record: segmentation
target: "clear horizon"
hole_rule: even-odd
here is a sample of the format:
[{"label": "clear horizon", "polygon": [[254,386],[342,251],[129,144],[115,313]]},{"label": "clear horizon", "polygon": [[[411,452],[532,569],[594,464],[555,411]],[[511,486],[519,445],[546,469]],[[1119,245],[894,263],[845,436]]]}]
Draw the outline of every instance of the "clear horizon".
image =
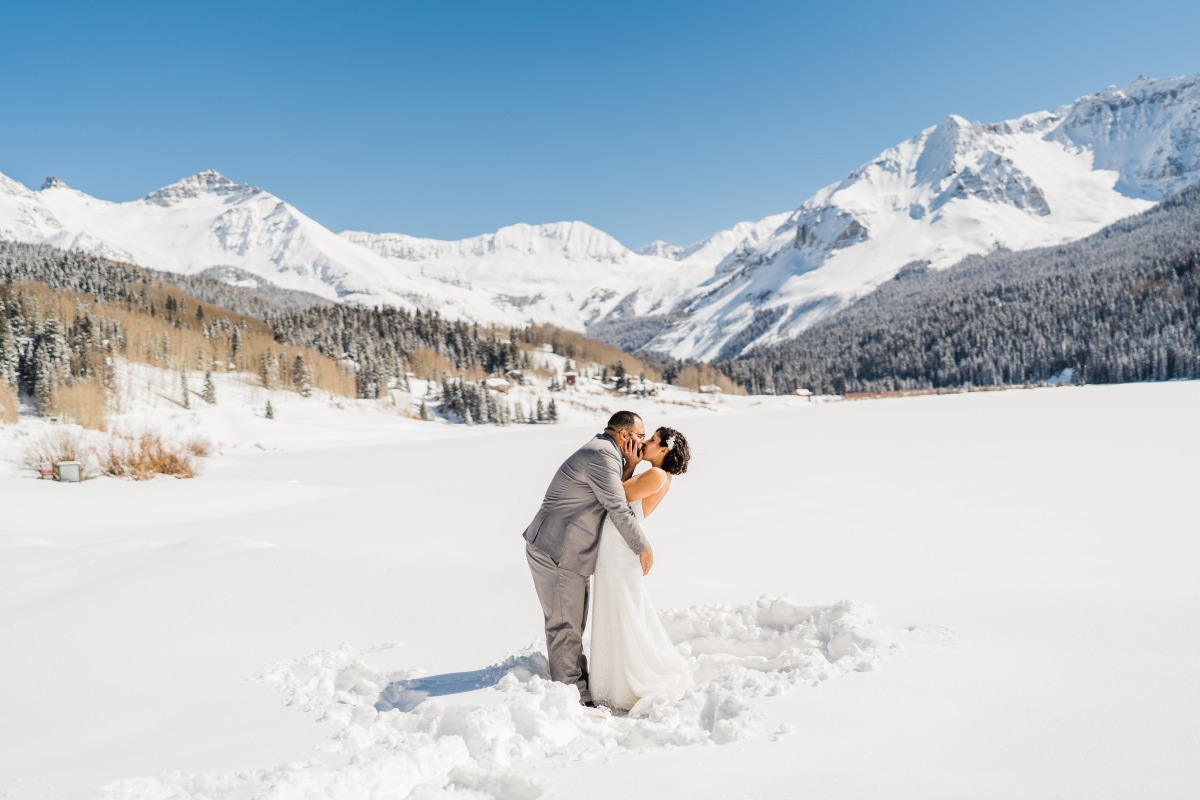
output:
[{"label": "clear horizon", "polygon": [[69,3],[0,8],[0,25],[11,34],[0,59],[9,124],[0,130],[0,172],[36,190],[49,175],[104,200],[129,201],[207,168],[269,191],[336,232],[348,229],[460,240],[509,225],[581,220],[636,248],[658,239],[685,246],[736,223],[794,209],[817,190],[950,114],[988,123],[1060,106],[1114,84],[1200,72],[1191,39],[1200,17],[1195,4],[1157,1],[1100,13],[1083,3],[1009,5],[1004,14],[938,2],[907,9],[880,2],[835,9],[788,3],[669,3],[563,7],[551,3],[343,5],[222,2],[192,7],[137,2],[111,6]]}]

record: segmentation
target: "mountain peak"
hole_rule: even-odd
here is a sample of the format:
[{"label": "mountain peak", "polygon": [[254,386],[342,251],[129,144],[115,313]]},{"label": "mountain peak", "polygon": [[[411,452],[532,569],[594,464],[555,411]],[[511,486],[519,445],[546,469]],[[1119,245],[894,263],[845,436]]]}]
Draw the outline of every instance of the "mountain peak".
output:
[{"label": "mountain peak", "polygon": [[640,255],[653,256],[677,260],[685,248],[680,246],[669,243],[663,240],[656,240],[634,251]]},{"label": "mountain peak", "polygon": [[259,192],[259,190],[244,184],[237,184],[217,171],[209,169],[198,173],[151,193],[144,198],[145,202],[168,206],[185,199],[199,197],[206,194],[224,195],[239,191]]},{"label": "mountain peak", "polygon": [[1159,99],[1158,95],[1170,94],[1173,99],[1181,94],[1194,93],[1200,80],[1200,75],[1191,74],[1167,78],[1156,78],[1140,76],[1126,86],[1120,87],[1112,85],[1096,93],[1079,98],[1076,103],[1099,100],[1110,100],[1115,98],[1137,100],[1154,100]]},{"label": "mountain peak", "polygon": [[60,188],[65,189],[70,188],[66,182],[55,176],[48,176],[41,187],[42,191],[49,189],[53,189]]},{"label": "mountain peak", "polygon": [[561,221],[551,223],[535,224],[519,223],[503,227],[494,233],[483,237],[489,249],[516,249],[531,252],[538,249],[555,248],[573,257],[597,257],[609,259],[622,258],[628,253],[627,248],[610,235],[583,221]]},{"label": "mountain peak", "polygon": [[1124,87],[1110,87],[1100,92],[1082,97],[1063,110],[1063,122],[1053,135],[1056,140],[1093,152],[1094,168],[1116,171],[1119,176],[1116,189],[1128,196],[1156,201],[1196,181],[1200,174],[1200,150],[1194,145],[1200,138],[1200,75],[1185,75],[1172,78],[1156,79],[1141,77]]}]

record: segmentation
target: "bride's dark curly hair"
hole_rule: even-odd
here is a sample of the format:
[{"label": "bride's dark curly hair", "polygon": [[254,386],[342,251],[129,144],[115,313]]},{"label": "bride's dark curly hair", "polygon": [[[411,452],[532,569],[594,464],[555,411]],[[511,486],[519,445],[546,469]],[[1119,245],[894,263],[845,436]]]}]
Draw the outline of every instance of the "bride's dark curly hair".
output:
[{"label": "bride's dark curly hair", "polygon": [[676,430],[668,427],[659,427],[656,431],[660,443],[664,446],[671,444],[663,459],[662,468],[672,475],[678,475],[686,473],[691,456],[688,443],[683,434]]}]

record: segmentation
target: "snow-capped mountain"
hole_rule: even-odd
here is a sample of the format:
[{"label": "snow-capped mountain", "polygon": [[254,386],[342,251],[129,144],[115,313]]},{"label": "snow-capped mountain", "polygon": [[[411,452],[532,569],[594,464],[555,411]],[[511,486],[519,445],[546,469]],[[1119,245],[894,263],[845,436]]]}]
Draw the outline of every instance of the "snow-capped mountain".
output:
[{"label": "snow-capped mountain", "polygon": [[1141,79],[1122,89],[1112,87],[1063,107],[994,124],[975,123],[953,115],[888,150],[802,203],[796,211],[736,225],[687,247],[657,241],[635,252],[603,232],[582,222],[510,226],[489,234],[456,241],[425,239],[398,233],[331,232],[269,192],[233,182],[215,172],[201,173],[126,204],[97,200],[52,178],[36,193],[0,174],[0,237],[83,250],[160,269],[190,273],[221,265],[233,266],[282,286],[337,300],[433,308],[452,316],[505,324],[542,322],[609,335],[623,325],[636,326],[639,345],[678,356],[708,359],[735,355],[753,345],[786,339],[866,293],[913,261],[943,269],[966,256],[1001,247],[1019,249],[1079,239],[1122,217],[1144,210],[1168,194],[1200,178],[1200,75],[1162,80]]},{"label": "snow-capped mountain", "polygon": [[496,307],[507,307],[518,321],[543,321],[574,329],[615,316],[642,316],[666,312],[710,276],[716,264],[740,246],[754,247],[787,218],[785,213],[757,223],[743,222],[687,248],[664,244],[634,252],[600,230],[581,222],[564,222],[545,225],[513,225],[490,234],[457,241],[422,239],[404,235],[344,232],[342,236],[386,258],[418,268],[423,276],[488,294]]},{"label": "snow-capped mountain", "polygon": [[1003,247],[1022,249],[1079,239],[1120,218],[1142,211],[1172,192],[1200,178],[1200,76],[1164,80],[1139,80],[1124,89],[1110,88],[1052,112],[1035,113],[1006,122],[984,125],[953,116],[885,152],[803,203],[760,247],[733,253],[717,266],[709,290],[684,304],[685,317],[650,343],[649,348],[704,358],[733,356],[751,345],[786,339],[895,275],[906,264],[921,260],[935,269],[950,266],[965,256]]},{"label": "snow-capped mountain", "polygon": [[277,285],[336,300],[392,304],[410,308],[440,307],[462,316],[485,315],[487,308],[468,292],[411,275],[372,252],[343,239],[267,191],[235,183],[217,172],[205,171],[158,190],[141,199],[120,204],[101,200],[71,188],[59,178],[51,178],[36,192],[0,175],[0,238],[48,244],[169,271],[191,274],[216,266],[231,266],[261,277]]},{"label": "snow-capped mountain", "polygon": [[107,202],[78,191],[52,177],[36,192],[0,174],[0,238],[47,244],[188,275],[216,266],[237,268],[284,288],[304,291],[333,300],[435,309],[450,316],[503,325],[548,322],[575,329],[613,313],[652,313],[696,284],[739,240],[763,235],[765,228],[747,222],[669,257],[643,256],[630,250],[609,235],[581,222],[510,226],[489,234],[459,241],[442,241],[397,234],[334,233],[263,189],[235,183],[217,172],[207,170],[128,203]]}]

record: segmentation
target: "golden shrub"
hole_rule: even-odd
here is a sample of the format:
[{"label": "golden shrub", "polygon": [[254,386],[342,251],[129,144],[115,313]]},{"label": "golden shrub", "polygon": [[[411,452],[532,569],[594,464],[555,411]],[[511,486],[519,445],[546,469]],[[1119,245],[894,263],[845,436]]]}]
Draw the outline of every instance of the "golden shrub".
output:
[{"label": "golden shrub", "polygon": [[85,428],[102,431],[106,430],[107,418],[107,394],[103,386],[96,383],[81,382],[72,385],[59,387],[54,393],[52,401],[52,412],[65,418]]},{"label": "golden shrub", "polygon": [[0,423],[16,423],[18,419],[18,393],[16,388],[0,380]]},{"label": "golden shrub", "polygon": [[138,434],[116,434],[111,437],[100,459],[103,473],[117,477],[127,477],[136,480],[147,480],[161,474],[184,478],[194,477],[197,472],[196,458],[186,445],[172,444],[164,441],[158,434],[149,431]]}]

